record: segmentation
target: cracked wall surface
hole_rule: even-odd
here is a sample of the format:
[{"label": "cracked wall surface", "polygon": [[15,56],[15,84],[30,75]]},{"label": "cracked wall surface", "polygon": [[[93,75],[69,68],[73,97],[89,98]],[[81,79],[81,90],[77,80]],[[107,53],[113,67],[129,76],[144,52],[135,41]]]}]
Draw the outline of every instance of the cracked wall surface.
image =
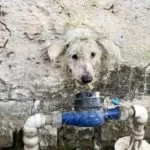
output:
[{"label": "cracked wall surface", "polygon": [[6,25],[5,23],[1,22],[0,23],[1,36],[0,39],[1,37],[0,42],[0,48],[5,48],[6,45],[10,36],[11,36],[11,32],[10,31]]},{"label": "cracked wall surface", "polygon": [[[63,81],[64,74],[59,66],[56,68],[50,64],[50,62],[46,52],[47,50],[47,44],[60,37],[66,28],[83,24],[92,27],[103,35],[113,40],[120,48],[122,56],[122,67],[116,79],[116,72],[112,73],[112,75],[108,85],[99,85],[94,89],[100,91],[105,95],[116,96],[122,99],[132,100],[134,97],[138,97],[142,95],[149,95],[150,93],[150,68],[149,70],[150,57],[150,1],[148,0],[143,1],[139,0],[126,1],[122,0],[78,0],[74,1],[66,0],[30,0],[26,1],[20,0],[0,0],[0,118],[2,118],[0,124],[0,147],[12,147],[12,149],[21,149],[23,143],[18,139],[21,139],[21,129],[27,117],[38,112],[45,113],[56,110],[71,110],[73,104],[72,100],[74,88]],[[92,148],[94,144],[92,138],[95,134],[89,129],[86,134],[76,129],[73,138],[71,137],[73,129],[60,129],[59,136],[58,138],[55,128],[51,134],[50,127],[46,127],[41,130],[41,147],[44,147],[43,144],[54,147],[58,144],[69,149],[80,147],[84,149],[85,143],[92,143],[85,148]],[[108,131],[112,130],[109,124],[102,128],[101,136],[103,141],[103,145],[108,142],[110,145],[114,142],[112,138],[115,131],[118,132],[117,139],[119,135],[120,129],[113,130],[108,137]],[[81,133],[85,135],[85,138],[77,137]],[[147,133],[146,138],[150,140],[150,137]],[[147,130],[149,133],[150,127],[148,124]],[[44,135],[47,129],[49,134]],[[123,126],[116,125],[118,128]],[[146,101],[150,100],[149,96]],[[66,143],[69,141],[69,146]],[[7,136],[7,143],[5,140]],[[70,147],[74,145],[76,147]]]}]

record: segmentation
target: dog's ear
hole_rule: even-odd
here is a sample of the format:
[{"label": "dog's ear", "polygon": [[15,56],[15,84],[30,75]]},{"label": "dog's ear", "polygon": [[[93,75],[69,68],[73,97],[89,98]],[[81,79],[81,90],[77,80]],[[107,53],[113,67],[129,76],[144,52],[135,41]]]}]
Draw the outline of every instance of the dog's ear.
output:
[{"label": "dog's ear", "polygon": [[119,68],[120,64],[121,57],[120,54],[120,50],[118,46],[112,41],[108,39],[100,39],[98,40],[97,41],[98,45],[101,47],[102,53],[102,62],[108,70],[113,70],[115,68]]},{"label": "dog's ear", "polygon": [[65,41],[63,40],[57,40],[53,41],[50,45],[49,43],[48,50],[48,55],[50,59],[51,62],[53,63],[58,61],[60,56],[64,53],[66,45],[65,46]]}]

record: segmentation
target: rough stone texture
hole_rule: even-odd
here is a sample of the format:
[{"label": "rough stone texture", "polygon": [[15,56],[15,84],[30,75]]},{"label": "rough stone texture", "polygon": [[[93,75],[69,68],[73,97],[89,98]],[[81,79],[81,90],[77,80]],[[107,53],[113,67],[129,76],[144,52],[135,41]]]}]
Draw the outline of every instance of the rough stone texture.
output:
[{"label": "rough stone texture", "polygon": [[7,147],[10,146],[8,147],[13,146],[13,141],[14,143],[13,138],[13,131],[8,125],[3,123],[4,124],[0,124],[0,143],[1,147]]},{"label": "rough stone texture", "polygon": [[43,149],[47,149],[47,147],[56,147],[57,145],[57,128],[54,128],[48,125],[38,131],[41,133],[40,136],[40,143],[39,141],[40,145],[40,149],[42,150]]},{"label": "rough stone texture", "polygon": [[62,127],[59,133],[59,141],[58,145],[64,149],[92,149],[94,144],[93,141],[94,143],[93,139],[95,135],[94,134],[94,129],[92,128],[87,128],[73,127],[69,126],[65,127],[66,126]]},{"label": "rough stone texture", "polygon": [[[21,132],[20,130],[28,116],[39,112],[48,114],[50,111],[59,110],[72,110],[72,99],[74,87],[71,87],[63,83],[63,74],[60,67],[55,68],[51,65],[45,52],[48,43],[58,38],[67,26],[77,26],[83,24],[93,27],[99,32],[106,36],[110,37],[120,47],[123,58],[122,66],[120,71],[112,73],[111,79],[109,80],[107,85],[98,85],[94,90],[101,91],[103,95],[113,97],[118,97],[125,100],[130,100],[141,95],[146,95],[150,94],[150,71],[149,67],[145,68],[150,62],[150,0],[143,0],[145,1],[137,0],[128,1],[120,0],[81,0],[72,1],[68,0],[30,0],[26,1],[20,0],[1,0],[0,3],[0,110],[2,118],[0,123],[5,122],[7,129],[0,128],[0,133],[7,133],[2,136],[0,134],[0,147],[7,146],[14,146],[10,149],[20,150],[22,146],[21,140]],[[108,123],[107,125],[103,126],[99,135],[93,134],[93,130],[88,130],[88,134],[86,135],[84,130],[81,132],[77,130],[63,127],[63,130],[60,129],[58,144],[62,145],[67,142],[70,150],[76,147],[78,149],[92,149],[93,145],[95,145],[94,136],[99,137],[104,142],[100,143],[105,147],[109,143],[111,146],[119,136],[123,136],[122,132],[126,134],[126,129],[122,131],[123,127],[122,122],[120,125],[116,123]],[[46,143],[53,133],[54,145],[48,144],[50,146],[55,146],[57,137],[56,132],[50,133],[48,128],[47,135],[43,135],[46,131],[44,128],[41,134]],[[146,139],[150,140],[150,134],[148,134],[150,129],[150,123],[148,123],[146,135]],[[4,142],[5,137],[8,137],[8,141],[5,145]],[[83,139],[82,134],[86,136]],[[14,138],[14,144],[11,143]],[[12,139],[13,132],[15,133]]]}]

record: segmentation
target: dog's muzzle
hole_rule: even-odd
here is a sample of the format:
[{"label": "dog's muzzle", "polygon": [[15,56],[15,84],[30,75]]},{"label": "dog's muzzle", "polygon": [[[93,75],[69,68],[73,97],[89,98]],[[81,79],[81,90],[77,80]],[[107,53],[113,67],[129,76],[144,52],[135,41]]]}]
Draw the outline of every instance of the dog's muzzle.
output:
[{"label": "dog's muzzle", "polygon": [[90,74],[86,74],[81,77],[81,81],[84,83],[90,83],[93,79],[93,78]]}]

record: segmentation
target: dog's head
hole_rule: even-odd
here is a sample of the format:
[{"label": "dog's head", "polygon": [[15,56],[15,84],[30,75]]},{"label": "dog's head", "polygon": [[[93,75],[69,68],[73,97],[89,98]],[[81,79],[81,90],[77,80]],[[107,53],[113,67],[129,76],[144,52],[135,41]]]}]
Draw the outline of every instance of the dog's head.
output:
[{"label": "dog's head", "polygon": [[55,63],[55,62],[59,60],[69,76],[73,79],[72,80],[81,84],[86,84],[95,82],[104,72],[108,72],[113,69],[118,65],[120,57],[120,52],[117,46],[111,41],[105,38],[101,38],[98,34],[91,29],[82,27],[79,28],[71,29],[66,32],[62,38],[62,39],[54,41],[49,47],[48,50],[48,54],[51,61]]}]

